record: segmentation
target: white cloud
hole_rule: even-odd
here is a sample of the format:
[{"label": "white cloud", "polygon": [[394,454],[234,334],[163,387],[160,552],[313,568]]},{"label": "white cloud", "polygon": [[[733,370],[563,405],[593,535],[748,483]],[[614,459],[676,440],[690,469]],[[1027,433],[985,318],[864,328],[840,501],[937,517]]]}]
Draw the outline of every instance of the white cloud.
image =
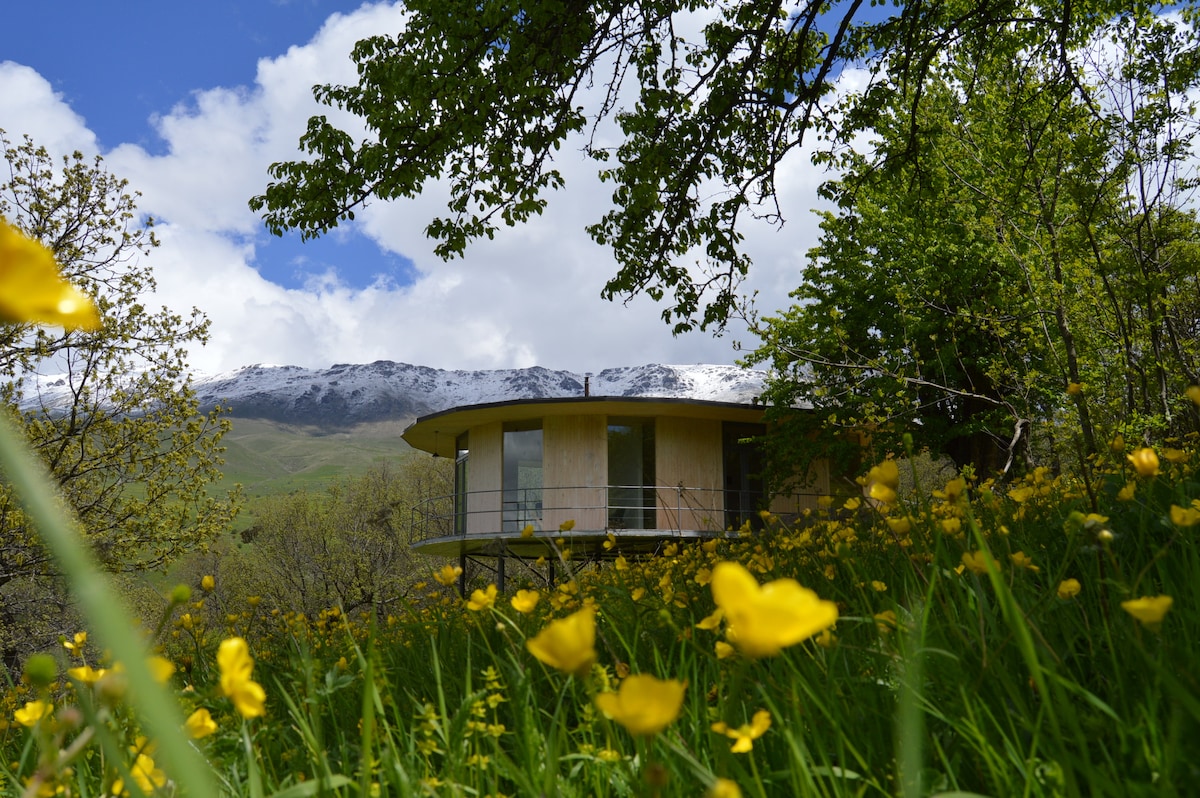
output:
[{"label": "white cloud", "polygon": [[35,142],[54,154],[68,154],[76,150],[94,153],[97,145],[95,135],[86,128],[83,118],[69,108],[47,80],[30,67],[3,60],[0,64],[0,129],[4,129],[10,141],[17,145],[25,135],[31,136]]},{"label": "white cloud", "polygon": [[[405,203],[376,203],[360,215],[357,229],[388,250],[413,260],[418,279],[402,288],[380,280],[366,289],[350,289],[333,273],[322,274],[298,291],[265,281],[254,268],[255,244],[267,235],[246,200],[264,189],[270,162],[297,158],[296,143],[315,107],[310,92],[312,84],[355,80],[348,54],[357,39],[403,25],[402,10],[382,4],[331,17],[311,43],[293,47],[282,57],[260,60],[254,86],[198,90],[152,122],[167,146],[157,155],[125,143],[104,154],[109,167],[143,193],[140,209],[164,220],[159,232],[163,243],[150,260],[159,282],[159,301],[183,312],[196,305],[212,319],[211,344],[192,355],[192,366],[210,373],[260,361],[320,368],[335,363],[390,359],[444,368],[490,368],[540,365],[584,371],[645,363],[733,362],[731,339],[696,333],[674,339],[660,317],[662,308],[643,296],[625,304],[602,301],[598,292],[617,269],[608,250],[593,244],[583,227],[601,217],[611,189],[599,184],[594,165],[564,146],[559,166],[567,176],[568,188],[551,196],[546,215],[469,247],[465,258],[447,262],[436,259],[422,229],[436,213],[444,213],[444,193],[434,186],[424,197]],[[788,187],[790,223],[781,234],[765,229],[756,244],[751,287],[762,289],[769,310],[779,306],[798,279],[799,259],[812,242],[811,193],[817,182],[805,158],[797,158],[779,185]],[[39,142],[94,151],[96,139],[43,78],[23,66],[0,64],[0,127],[14,133],[12,119],[21,119]]]}]

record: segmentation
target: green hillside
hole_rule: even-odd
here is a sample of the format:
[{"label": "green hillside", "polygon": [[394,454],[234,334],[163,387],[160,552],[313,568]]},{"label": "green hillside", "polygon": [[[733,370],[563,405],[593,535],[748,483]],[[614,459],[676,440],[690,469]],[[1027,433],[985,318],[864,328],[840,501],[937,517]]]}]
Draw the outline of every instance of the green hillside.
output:
[{"label": "green hillside", "polygon": [[298,426],[257,419],[233,418],[232,429],[224,438],[225,453],[224,480],[214,488],[227,489],[237,483],[242,484],[247,498],[291,492],[302,488],[320,488],[332,481],[361,474],[373,465],[388,462],[399,463],[417,453],[400,438],[408,420],[364,423],[350,428],[340,428],[335,431],[311,426]]}]

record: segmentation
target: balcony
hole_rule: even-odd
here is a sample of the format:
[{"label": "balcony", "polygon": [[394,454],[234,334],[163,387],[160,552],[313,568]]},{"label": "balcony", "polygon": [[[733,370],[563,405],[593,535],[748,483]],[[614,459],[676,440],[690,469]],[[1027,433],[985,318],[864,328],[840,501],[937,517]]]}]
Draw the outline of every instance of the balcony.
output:
[{"label": "balcony", "polygon": [[[410,543],[420,553],[438,556],[543,556],[559,538],[574,556],[598,558],[653,551],[666,540],[710,538],[739,527],[747,517],[755,521],[762,497],[753,493],[677,486],[608,485],[473,491],[430,499],[413,508]],[[604,548],[610,534],[616,539],[616,545]]]}]

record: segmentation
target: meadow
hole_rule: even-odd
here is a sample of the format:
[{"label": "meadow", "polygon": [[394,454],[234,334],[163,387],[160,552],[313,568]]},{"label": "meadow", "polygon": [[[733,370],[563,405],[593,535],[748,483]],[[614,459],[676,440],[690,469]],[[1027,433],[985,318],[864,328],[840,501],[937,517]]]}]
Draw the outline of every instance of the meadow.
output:
[{"label": "meadow", "polygon": [[[1118,440],[1084,472],[1053,474],[1043,467],[1004,487],[962,476],[928,486],[894,459],[880,463],[863,479],[863,497],[834,501],[800,519],[765,518],[765,529],[687,545],[669,543],[652,557],[624,557],[614,537],[614,562],[574,569],[570,551],[552,545],[565,577],[552,586],[530,582],[503,594],[482,580],[458,597],[455,565],[434,566],[392,615],[346,615],[334,606],[314,617],[265,608],[252,598],[213,614],[225,587],[209,576],[164,598],[163,616],[141,626],[157,653],[144,667],[123,667],[92,632],[64,640],[62,649],[30,660],[20,681],[6,685],[0,701],[0,783],[13,795],[464,796],[1187,795],[1200,774],[1200,685],[1197,680],[1200,495],[1194,439],[1133,448]],[[165,693],[174,715],[153,718],[145,697]]]}]

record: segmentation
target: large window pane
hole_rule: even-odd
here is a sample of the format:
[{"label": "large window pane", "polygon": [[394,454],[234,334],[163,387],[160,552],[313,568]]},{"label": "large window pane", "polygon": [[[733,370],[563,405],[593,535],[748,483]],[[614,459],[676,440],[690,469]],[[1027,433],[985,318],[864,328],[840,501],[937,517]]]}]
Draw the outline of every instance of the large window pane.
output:
[{"label": "large window pane", "polygon": [[738,529],[749,520],[752,529],[762,528],[762,521],[759,511],[767,507],[763,478],[763,458],[760,446],[755,439],[765,433],[764,425],[728,422],[723,425],[723,448],[725,493],[726,529]]},{"label": "large window pane", "polygon": [[543,437],[539,421],[535,429],[527,424],[505,428],[503,438],[503,531],[508,532],[520,532],[527,524],[541,530],[542,514],[542,487]]},{"label": "large window pane", "polygon": [[655,489],[654,419],[622,418],[611,418],[608,425],[609,527],[613,529],[656,529]]}]

